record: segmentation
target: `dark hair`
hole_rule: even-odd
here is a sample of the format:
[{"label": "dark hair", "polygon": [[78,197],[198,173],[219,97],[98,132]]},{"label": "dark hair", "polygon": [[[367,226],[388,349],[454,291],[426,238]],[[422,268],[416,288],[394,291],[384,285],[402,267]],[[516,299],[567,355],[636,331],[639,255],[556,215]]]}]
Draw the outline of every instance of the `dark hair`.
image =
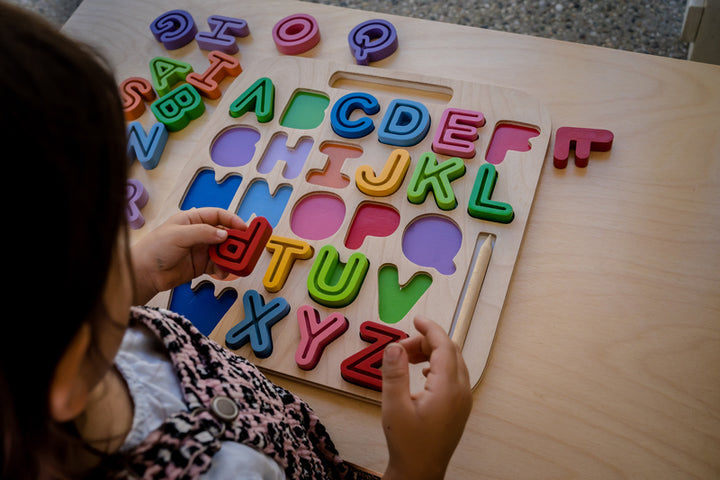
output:
[{"label": "dark hair", "polygon": [[53,464],[57,432],[49,415],[48,390],[57,362],[82,324],[103,313],[102,294],[118,237],[124,230],[127,169],[125,126],[117,84],[110,70],[94,51],[60,33],[54,25],[17,7],[0,4],[0,137],[5,183],[3,204],[5,271],[10,280],[10,294],[5,294],[11,306],[3,318],[0,336],[0,420],[2,435],[0,442],[0,476],[4,478],[42,478],[45,467]]}]

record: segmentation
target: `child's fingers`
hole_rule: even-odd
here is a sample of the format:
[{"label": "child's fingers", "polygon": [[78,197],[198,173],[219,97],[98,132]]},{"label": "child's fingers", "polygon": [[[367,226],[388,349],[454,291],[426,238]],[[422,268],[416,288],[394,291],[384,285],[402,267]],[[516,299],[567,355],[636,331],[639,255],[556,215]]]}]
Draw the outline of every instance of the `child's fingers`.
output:
[{"label": "child's fingers", "polygon": [[176,223],[183,224],[205,224],[217,226],[223,226],[227,228],[240,229],[246,228],[245,222],[238,216],[225,209],[212,207],[202,207],[200,208],[194,208],[175,215]]},{"label": "child's fingers", "polygon": [[412,410],[412,401],[410,393],[409,367],[407,353],[401,344],[393,343],[386,347],[383,357],[382,378],[383,385],[382,394],[383,415],[389,420],[399,414],[406,414]]}]

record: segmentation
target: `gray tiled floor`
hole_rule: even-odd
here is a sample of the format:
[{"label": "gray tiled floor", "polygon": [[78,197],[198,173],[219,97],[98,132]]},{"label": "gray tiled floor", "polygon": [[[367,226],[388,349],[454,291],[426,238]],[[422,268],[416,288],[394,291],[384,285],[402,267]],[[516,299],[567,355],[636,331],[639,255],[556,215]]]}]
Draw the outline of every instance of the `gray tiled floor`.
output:
[{"label": "gray tiled floor", "polygon": [[[434,20],[575,42],[675,58],[687,58],[688,45],[679,40],[686,0],[441,0],[310,0],[314,2]],[[81,0],[10,0],[43,14],[60,24],[64,23],[74,11]]]}]

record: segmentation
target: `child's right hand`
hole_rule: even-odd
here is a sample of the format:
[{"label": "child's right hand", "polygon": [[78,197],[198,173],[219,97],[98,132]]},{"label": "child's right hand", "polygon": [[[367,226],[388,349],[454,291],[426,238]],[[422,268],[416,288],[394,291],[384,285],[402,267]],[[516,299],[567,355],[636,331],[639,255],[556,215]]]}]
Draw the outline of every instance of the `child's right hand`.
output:
[{"label": "child's right hand", "polygon": [[[415,326],[420,335],[403,340],[386,348],[383,361],[382,421],[389,452],[389,463],[383,479],[439,480],[443,478],[451,457],[461,437],[472,406],[472,399],[468,371],[460,351],[438,324],[421,317],[415,317]],[[429,360],[429,366],[424,371],[426,379],[423,391],[411,394],[409,382],[409,363],[420,363]]]}]

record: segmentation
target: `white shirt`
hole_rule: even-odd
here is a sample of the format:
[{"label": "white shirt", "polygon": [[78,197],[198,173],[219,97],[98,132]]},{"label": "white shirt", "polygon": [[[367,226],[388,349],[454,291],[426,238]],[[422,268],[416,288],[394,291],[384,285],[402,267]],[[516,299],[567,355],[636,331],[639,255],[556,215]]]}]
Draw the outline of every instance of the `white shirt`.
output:
[{"label": "white shirt", "polygon": [[[166,351],[160,340],[143,327],[127,329],[114,363],[127,383],[134,405],[134,414],[132,428],[120,450],[121,453],[137,446],[169,417],[179,411],[188,410],[182,396],[178,378]],[[224,441],[219,451],[213,456],[211,468],[199,479],[206,480],[226,479],[239,480],[285,480],[284,472],[274,460],[261,452],[240,443]]]}]

